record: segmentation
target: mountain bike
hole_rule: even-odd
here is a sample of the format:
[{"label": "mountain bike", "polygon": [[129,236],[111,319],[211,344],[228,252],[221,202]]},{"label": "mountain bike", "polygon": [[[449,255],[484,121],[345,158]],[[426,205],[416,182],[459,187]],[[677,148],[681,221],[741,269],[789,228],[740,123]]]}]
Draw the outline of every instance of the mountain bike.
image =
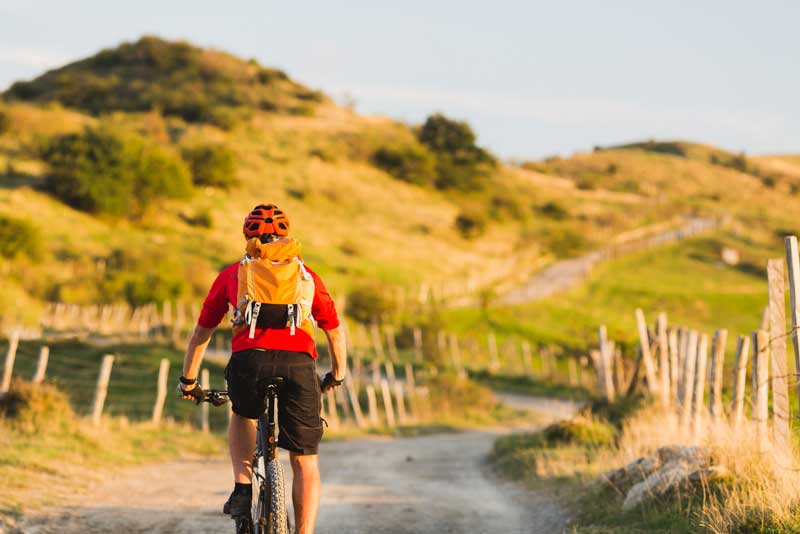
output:
[{"label": "mountain bike", "polygon": [[[283,378],[275,377],[268,380],[265,385],[266,389],[265,408],[257,423],[257,443],[252,465],[253,465],[252,487],[253,497],[250,517],[235,517],[237,534],[288,534],[292,532],[287,511],[284,474],[282,466],[278,459],[276,435],[277,409],[277,402]],[[229,402],[228,392],[224,390],[209,390],[204,392],[201,402],[208,402],[217,407]]]}]

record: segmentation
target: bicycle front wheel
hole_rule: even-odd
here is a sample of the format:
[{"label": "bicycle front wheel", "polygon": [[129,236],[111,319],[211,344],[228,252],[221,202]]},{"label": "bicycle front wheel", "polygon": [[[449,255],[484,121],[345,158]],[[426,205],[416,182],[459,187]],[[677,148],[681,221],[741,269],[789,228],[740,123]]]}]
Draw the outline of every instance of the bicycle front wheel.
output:
[{"label": "bicycle front wheel", "polygon": [[290,534],[290,530],[287,509],[285,490],[285,479],[283,469],[281,464],[277,458],[267,462],[266,467],[267,480],[269,485],[269,514],[267,523],[268,529],[265,534]]},{"label": "bicycle front wheel", "polygon": [[252,528],[253,534],[267,534],[267,524],[266,519],[269,514],[269,503],[265,501],[269,494],[267,485],[268,483],[266,473],[264,458],[258,453],[253,460],[252,491],[252,503],[251,508]]}]

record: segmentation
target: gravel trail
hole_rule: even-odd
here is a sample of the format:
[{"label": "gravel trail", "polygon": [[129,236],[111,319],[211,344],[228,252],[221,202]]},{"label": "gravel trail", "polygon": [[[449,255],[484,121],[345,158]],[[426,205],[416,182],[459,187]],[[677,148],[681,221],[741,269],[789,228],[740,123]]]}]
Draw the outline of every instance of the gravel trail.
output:
[{"label": "gravel trail", "polygon": [[[498,429],[397,439],[377,438],[324,442],[321,451],[323,491],[317,534],[352,533],[444,534],[453,533],[561,533],[565,523],[564,513],[552,500],[496,478],[484,463],[495,438],[509,429]],[[231,485],[229,463],[221,458],[176,461],[124,469],[109,474],[104,481],[49,514],[29,517],[18,531],[31,534],[102,533],[208,534],[233,532],[233,522],[220,512]],[[500,396],[507,404],[541,410],[553,418],[563,417],[576,409],[575,403],[511,396]]]}]

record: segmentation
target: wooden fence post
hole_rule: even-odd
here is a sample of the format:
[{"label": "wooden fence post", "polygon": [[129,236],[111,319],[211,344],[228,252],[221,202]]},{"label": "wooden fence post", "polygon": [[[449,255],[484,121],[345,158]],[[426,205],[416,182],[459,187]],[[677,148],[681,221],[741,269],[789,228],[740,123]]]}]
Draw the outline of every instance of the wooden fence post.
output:
[{"label": "wooden fence post", "polygon": [[[796,236],[789,236],[785,238],[786,254],[791,302],[791,337],[793,344],[795,360],[795,372],[800,374],[800,257],[798,253],[798,244]],[[800,403],[800,380],[795,376],[797,390],[798,392],[798,403]]]},{"label": "wooden fence post", "polygon": [[380,361],[376,358],[371,363],[371,368],[372,380],[373,384],[378,385],[380,381],[381,377],[380,365]]},{"label": "wooden fence post", "polygon": [[40,384],[44,379],[46,375],[46,370],[48,365],[49,357],[49,346],[42,346],[40,349],[37,365],[36,371],[32,381],[35,384]]},{"label": "wooden fence post", "polygon": [[753,333],[753,347],[754,351],[753,358],[752,388],[753,392],[753,411],[752,418],[757,424],[757,433],[760,447],[763,452],[768,446],[768,400],[769,378],[769,333],[762,330]]},{"label": "wooden fence post", "polygon": [[523,364],[525,371],[529,376],[533,376],[534,373],[532,360],[531,347],[529,341],[523,341],[521,345]]},{"label": "wooden fence post", "polygon": [[678,332],[678,378],[676,386],[677,398],[677,404],[682,405],[684,393],[684,373],[686,366],[686,355],[688,348],[688,342],[689,330],[683,327],[679,327]]},{"label": "wooden fence post", "polygon": [[329,390],[325,394],[328,418],[330,419],[328,422],[332,429],[337,429],[339,426],[339,419],[336,405],[336,401],[333,390]]},{"label": "wooden fence post", "polygon": [[420,362],[423,360],[423,341],[421,328],[417,327],[413,329],[414,345],[414,349],[415,361]]},{"label": "wooden fence post", "polygon": [[342,419],[346,421],[347,420],[352,418],[352,412],[351,408],[350,403],[345,392],[342,388],[337,388],[333,390],[335,398],[342,410]]},{"label": "wooden fence post", "polygon": [[108,384],[114,359],[114,355],[104,355],[100,368],[94,398],[92,409],[92,421],[95,426],[99,425],[101,418],[107,393]]},{"label": "wooden fence post", "polygon": [[646,379],[648,383],[648,389],[652,396],[656,396],[658,388],[655,368],[650,348],[650,341],[646,323],[643,311],[638,307],[635,312],[636,316],[641,349],[642,351],[642,359],[644,366]]},{"label": "wooden fence post", "polygon": [[704,398],[707,375],[708,349],[708,335],[703,333],[700,338],[697,355],[697,360],[695,376],[694,406],[693,423],[694,421],[693,433],[695,437],[702,437],[705,405]]},{"label": "wooden fence post", "polygon": [[382,361],[386,359],[386,354],[384,350],[379,330],[377,323],[371,323],[369,332],[371,341],[375,355],[378,360]]},{"label": "wooden fence post", "polygon": [[574,357],[567,357],[568,369],[569,385],[574,387],[579,385],[578,376],[578,371],[576,362]]},{"label": "wooden fence post", "polygon": [[602,391],[606,398],[609,402],[613,401],[615,397],[615,392],[612,373],[612,356],[607,335],[607,329],[605,325],[599,327],[598,333],[600,349],[599,354],[598,378],[600,379]]},{"label": "wooden fence post", "polygon": [[666,313],[662,312],[658,314],[656,332],[658,344],[661,402],[666,407],[670,407],[671,393],[670,368],[670,357],[668,336],[667,329],[667,317]]},{"label": "wooden fence post", "polygon": [[14,331],[9,339],[9,346],[7,351],[2,382],[0,385],[0,393],[5,393],[9,391],[11,383],[15,359],[19,341],[19,331]]},{"label": "wooden fence post", "polygon": [[722,392],[724,360],[728,333],[726,329],[720,329],[715,332],[712,343],[712,355],[710,372],[709,374],[711,382],[709,392],[709,408],[712,419],[715,423],[723,418]]},{"label": "wooden fence post", "polygon": [[405,396],[403,390],[403,384],[397,381],[394,385],[394,390],[395,398],[397,405],[398,419],[401,424],[405,424],[408,420],[405,404]]},{"label": "wooden fence post", "polygon": [[393,327],[387,326],[385,330],[386,337],[387,341],[387,345],[389,350],[389,354],[392,361],[399,361],[399,356],[397,347],[396,342],[396,337],[395,332]]},{"label": "wooden fence post", "polygon": [[487,340],[488,345],[490,360],[489,365],[489,369],[491,372],[495,372],[499,369],[500,365],[497,343],[496,338],[493,332],[489,332]]},{"label": "wooden fence post", "polygon": [[743,418],[744,413],[743,409],[745,393],[747,365],[749,355],[750,341],[749,337],[740,335],[737,342],[733,381],[733,396],[731,412],[731,421],[734,429],[740,428]]},{"label": "wooden fence post", "polygon": [[384,364],[384,367],[388,381],[393,384],[396,380],[396,376],[394,366],[391,361],[387,360]]},{"label": "wooden fence post", "polygon": [[461,373],[462,369],[460,347],[459,349],[458,339],[456,335],[451,333],[449,339],[450,350],[451,356],[452,364],[457,373]]},{"label": "wooden fence post", "polygon": [[375,389],[372,384],[367,384],[365,388],[367,394],[368,402],[368,414],[369,420],[371,425],[376,426],[380,425],[380,419],[378,413],[377,398]]},{"label": "wooden fence post", "polygon": [[362,412],[359,401],[358,396],[351,382],[349,380],[344,384],[347,391],[352,408],[355,420],[358,428],[366,428],[367,425]]},{"label": "wooden fence post", "polygon": [[670,395],[671,403],[673,403],[677,406],[679,402],[678,393],[678,385],[680,374],[678,340],[679,338],[677,329],[670,329],[668,336],[669,357],[670,375]]},{"label": "wooden fence post", "polygon": [[782,451],[789,451],[791,446],[787,373],[785,297],[785,278],[784,265],[782,259],[770,259],[767,263],[769,293],[770,333],[770,350],[772,369],[771,375],[773,416],[773,429],[775,445]]},{"label": "wooden fence post", "polygon": [[447,341],[445,332],[440,329],[437,333],[437,354],[439,362],[444,362],[446,358]]},{"label": "wooden fence post", "polygon": [[409,391],[413,391],[416,387],[414,372],[413,368],[411,364],[405,364],[405,377],[407,386]]},{"label": "wooden fence post", "polygon": [[382,398],[384,405],[386,416],[387,422],[387,426],[392,427],[396,427],[396,421],[394,413],[394,409],[392,401],[391,394],[388,382],[384,379],[380,382],[382,394]]},{"label": "wooden fence post", "polygon": [[691,329],[686,337],[687,341],[685,365],[683,370],[681,412],[681,421],[684,427],[688,427],[690,423],[691,419],[693,400],[695,372],[697,360],[698,336],[698,332]]},{"label": "wooden fence post", "polygon": [[[209,418],[209,403],[202,402],[201,405],[201,428],[202,432],[207,433],[210,431]],[[210,374],[209,370],[205,368],[201,370],[201,388],[206,392],[210,387]]]},{"label": "wooden fence post", "polygon": [[157,395],[152,414],[152,423],[157,426],[160,424],[167,393],[167,389],[169,366],[169,359],[162,359],[160,363],[157,384]]}]

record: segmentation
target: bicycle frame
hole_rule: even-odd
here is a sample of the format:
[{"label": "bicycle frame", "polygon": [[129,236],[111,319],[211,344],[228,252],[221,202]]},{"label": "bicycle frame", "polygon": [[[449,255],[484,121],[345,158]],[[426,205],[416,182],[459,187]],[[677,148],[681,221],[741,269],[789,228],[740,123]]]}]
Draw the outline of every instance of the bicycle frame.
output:
[{"label": "bicycle frame", "polygon": [[266,461],[274,460],[277,456],[276,426],[277,416],[277,401],[280,383],[272,383],[267,386],[266,404],[265,411],[259,418],[258,422],[261,439],[260,445],[262,449],[259,451]]}]

